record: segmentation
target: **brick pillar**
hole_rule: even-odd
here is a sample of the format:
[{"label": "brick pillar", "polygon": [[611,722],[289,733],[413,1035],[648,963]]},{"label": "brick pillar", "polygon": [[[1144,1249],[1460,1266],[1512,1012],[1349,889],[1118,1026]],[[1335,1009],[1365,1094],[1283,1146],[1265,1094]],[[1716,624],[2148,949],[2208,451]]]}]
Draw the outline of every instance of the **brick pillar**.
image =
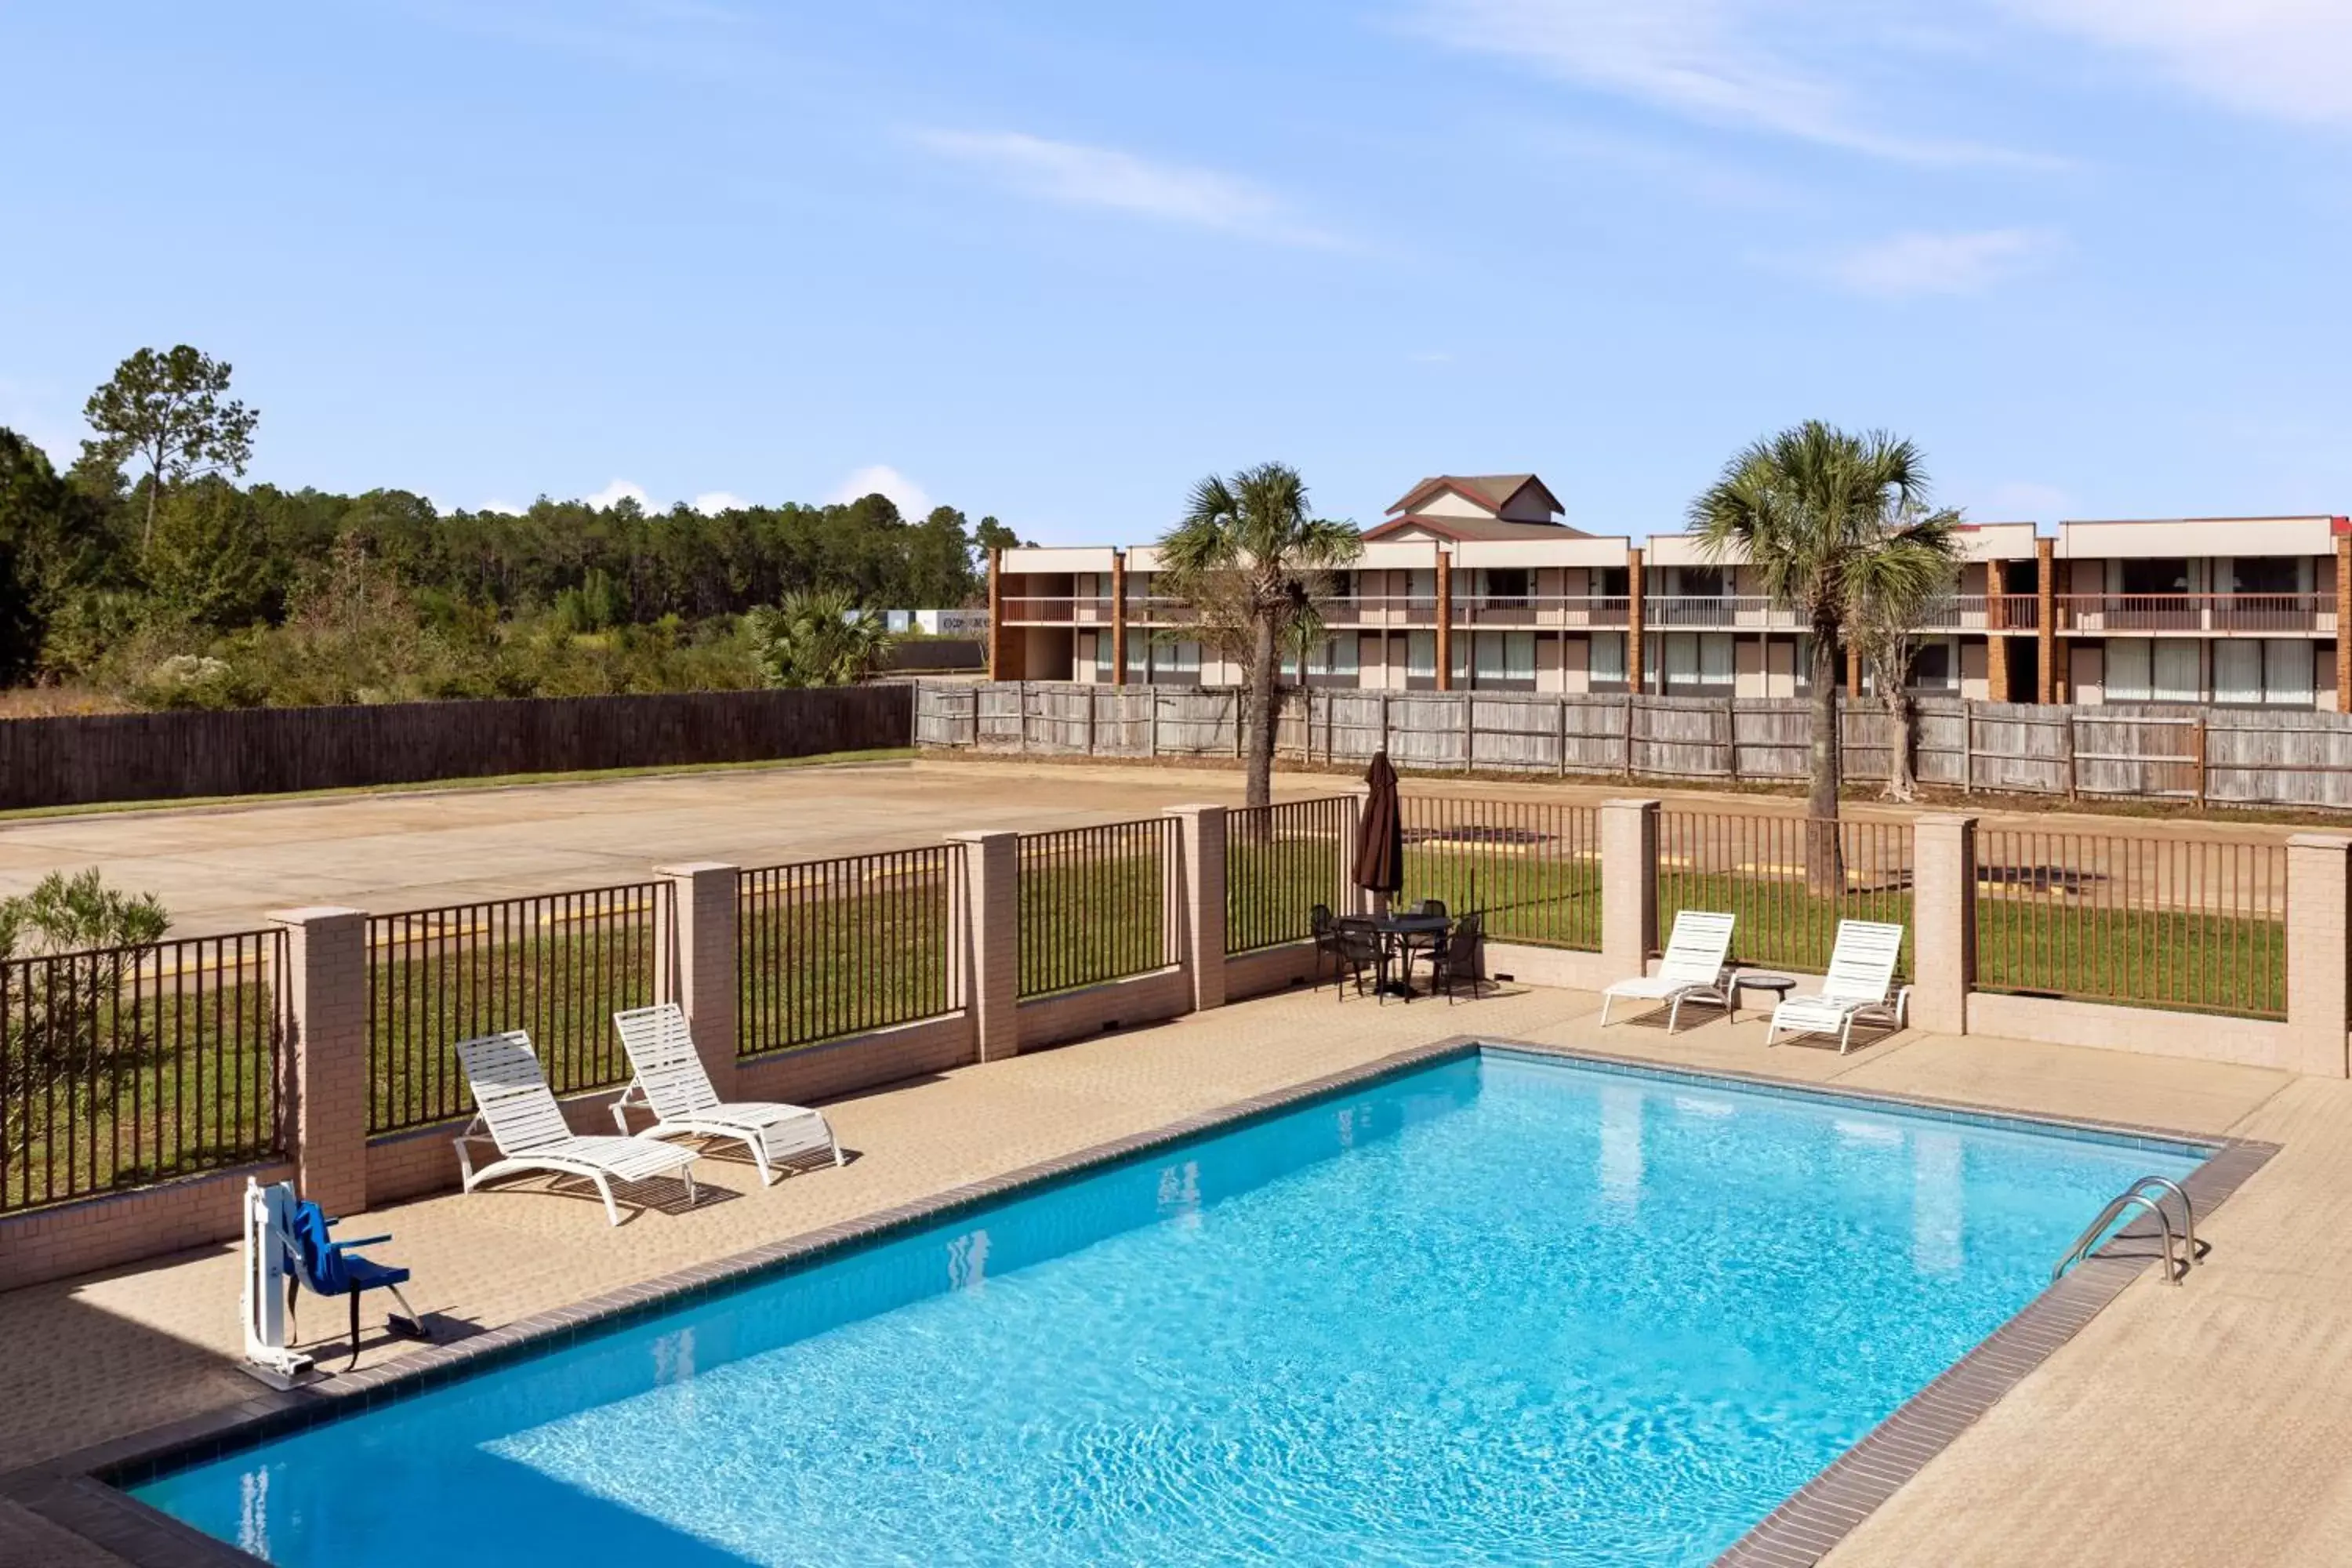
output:
[{"label": "brick pillar", "polygon": [[722,1100],[733,1098],[739,1057],[739,868],[728,863],[694,862],[653,868],[656,875],[668,879],[670,897],[662,912],[656,951],[664,962],[656,999],[680,1005],[704,1067]]},{"label": "brick pillar", "polygon": [[2336,535],[2335,601],[2336,605],[2336,711],[2352,714],[2352,531]]},{"label": "brick pillar", "polygon": [[1451,553],[1441,546],[1435,551],[1435,689],[1449,691],[1452,688],[1453,594]]},{"label": "brick pillar", "polygon": [[949,834],[949,840],[964,845],[965,878],[961,907],[965,1001],[974,1021],[977,1059],[984,1062],[1008,1058],[1018,1053],[1019,920],[1018,835],[1003,831],[969,831]]},{"label": "brick pillar", "polygon": [[1002,549],[992,549],[989,553],[987,570],[987,605],[989,618],[987,650],[987,675],[991,681],[1010,679],[1010,662],[1006,656],[1008,632],[1003,609]]},{"label": "brick pillar", "polygon": [[1644,677],[1645,570],[1643,550],[1629,547],[1627,552],[1628,592],[1625,668],[1629,692],[1638,694],[1643,689]]},{"label": "brick pillar", "polygon": [[1986,669],[1988,700],[1996,702],[2011,701],[2010,637],[1995,633],[1988,637]]},{"label": "brick pillar", "polygon": [[1960,815],[1927,815],[1915,823],[1913,923],[1914,972],[1909,1022],[1920,1029],[1947,1034],[1967,1033],[1967,999],[1976,973],[1977,923],[1975,847],[1977,818]]},{"label": "brick pillar", "polygon": [[365,1210],[370,1071],[368,1054],[366,913],[355,909],[321,906],[271,911],[267,918],[288,931],[286,973],[279,977],[291,1029],[294,1111],[293,1149],[299,1192],[334,1216]]},{"label": "brick pillar", "polygon": [[1128,625],[1127,620],[1127,559],[1125,551],[1115,551],[1112,557],[1111,593],[1112,685],[1124,686],[1127,682]]},{"label": "brick pillar", "polygon": [[1173,882],[1178,893],[1174,913],[1181,932],[1183,959],[1189,966],[1193,1008],[1202,1010],[1222,1006],[1225,1000],[1227,809],[1216,805],[1193,805],[1167,808],[1165,814],[1178,819],[1178,873]]},{"label": "brick pillar", "polygon": [[2352,873],[2352,837],[2303,833],[2288,840],[2287,909],[2287,1021],[2294,1037],[2290,1058],[2279,1064],[2292,1070],[2336,1079],[2349,1076],[2346,1038],[2351,1017],[2352,982],[2347,971],[2347,876]]},{"label": "brick pillar", "polygon": [[2056,637],[2056,564],[2054,559],[2054,540],[2046,537],[2035,539],[2037,578],[2037,688],[2034,701],[2044,706],[2056,701],[2058,643]]},{"label": "brick pillar", "polygon": [[1850,700],[1858,700],[1862,695],[1862,661],[1858,647],[1850,645],[1844,649],[1846,693]]},{"label": "brick pillar", "polygon": [[1656,942],[1657,910],[1656,888],[1661,804],[1657,799],[1612,799],[1599,806],[1602,914],[1601,953],[1612,975],[1633,976],[1645,973],[1649,953]]}]

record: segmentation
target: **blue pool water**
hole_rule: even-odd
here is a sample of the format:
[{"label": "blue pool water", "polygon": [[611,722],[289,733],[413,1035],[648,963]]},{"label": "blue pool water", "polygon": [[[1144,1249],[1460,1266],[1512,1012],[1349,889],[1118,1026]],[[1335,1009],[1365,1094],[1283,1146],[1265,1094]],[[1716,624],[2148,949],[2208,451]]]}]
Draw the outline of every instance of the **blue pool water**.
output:
[{"label": "blue pool water", "polygon": [[1487,1052],[1454,1059],[974,1212],[664,1318],[153,1481],[138,1496],[278,1564],[338,1568],[441,1563],[673,1564],[1388,1563],[1704,1563],[2034,1295],[2056,1257],[2105,1199],[2142,1172],[2184,1175],[2194,1154]]}]

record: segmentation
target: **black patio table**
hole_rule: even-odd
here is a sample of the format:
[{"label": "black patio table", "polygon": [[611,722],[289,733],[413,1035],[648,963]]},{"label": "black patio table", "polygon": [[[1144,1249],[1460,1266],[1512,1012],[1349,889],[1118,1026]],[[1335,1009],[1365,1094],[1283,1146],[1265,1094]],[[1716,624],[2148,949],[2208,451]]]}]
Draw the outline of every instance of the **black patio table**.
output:
[{"label": "black patio table", "polygon": [[1444,915],[1408,913],[1347,917],[1337,923],[1372,931],[1381,939],[1383,949],[1395,954],[1401,961],[1401,974],[1396,984],[1384,987],[1389,994],[1401,995],[1409,1002],[1412,998],[1410,968],[1412,952],[1443,938],[1451,928],[1451,920]]}]

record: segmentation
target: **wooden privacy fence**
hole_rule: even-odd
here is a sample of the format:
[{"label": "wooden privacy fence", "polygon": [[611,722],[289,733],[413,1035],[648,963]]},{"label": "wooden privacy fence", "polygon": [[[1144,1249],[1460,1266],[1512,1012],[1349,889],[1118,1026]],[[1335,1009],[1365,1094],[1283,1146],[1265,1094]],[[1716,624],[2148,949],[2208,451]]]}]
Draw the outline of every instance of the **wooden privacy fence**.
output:
[{"label": "wooden privacy fence", "polygon": [[271,931],[168,941],[151,945],[0,960],[0,1213],[107,1193],[276,1155],[286,1147],[285,932]]},{"label": "wooden privacy fence", "polygon": [[758,761],[908,745],[912,736],[914,692],[907,684],[846,688],[95,715],[0,721],[0,809],[360,786],[493,775]]},{"label": "wooden privacy fence", "polygon": [[963,1007],[961,968],[954,960],[952,931],[964,870],[963,846],[950,844],[747,870],[739,873],[739,1054],[745,1056],[798,1047],[954,1012]]},{"label": "wooden privacy fence", "polygon": [[461,1041],[495,1031],[528,1031],[549,1084],[560,1094],[625,1083],[628,1067],[610,1019],[614,1011],[653,1004],[667,955],[663,950],[673,884],[663,880],[374,916],[368,920],[369,1132],[383,1133],[449,1120],[473,1109],[454,1047]]},{"label": "wooden privacy fence", "polygon": [[[1397,766],[1412,771],[1667,779],[1701,783],[1801,783],[1808,775],[1811,705],[1805,700],[1419,691],[1379,692],[1308,689],[1283,692],[1276,742],[1282,757],[1310,763],[1357,765],[1384,748]],[[2352,808],[2352,716],[2298,710],[2010,704],[1924,696],[1916,704],[1913,765],[1921,783],[1964,791],[2179,800],[2217,804]],[[919,745],[1021,753],[1149,757],[1239,756],[1242,693],[1229,689],[1005,682],[920,687],[913,722]],[[1874,700],[1840,703],[1844,775],[1854,782],[1883,782],[1892,763],[1889,721]]]}]

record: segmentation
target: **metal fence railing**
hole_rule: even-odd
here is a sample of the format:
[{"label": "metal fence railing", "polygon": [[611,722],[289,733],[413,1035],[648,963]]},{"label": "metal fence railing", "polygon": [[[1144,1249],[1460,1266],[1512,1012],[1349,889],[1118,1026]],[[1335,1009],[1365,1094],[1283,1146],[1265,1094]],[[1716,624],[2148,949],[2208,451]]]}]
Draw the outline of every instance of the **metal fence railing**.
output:
[{"label": "metal fence railing", "polygon": [[144,946],[0,960],[0,1212],[16,1211],[278,1155],[285,1146],[284,931],[259,931],[167,941]]},{"label": "metal fence railing", "polygon": [[1331,796],[1229,810],[1225,815],[1226,952],[1244,952],[1310,938],[1312,906],[1344,907],[1355,805],[1353,796]]},{"label": "metal fence railing", "polygon": [[1051,994],[1166,967],[1178,962],[1171,873],[1178,823],[1170,816],[1022,835],[1018,838],[1018,994],[1024,997]]},{"label": "metal fence railing", "polygon": [[1601,909],[1598,815],[1594,808],[1531,801],[1481,800],[1412,795],[1401,799],[1405,844],[1403,900],[1442,900],[1451,914],[1475,910],[1486,911],[1485,934],[1490,939],[1586,951],[1600,950]]},{"label": "metal fence railing", "polygon": [[1778,816],[1664,812],[1659,820],[1656,951],[1662,951],[1676,913],[1685,908],[1734,913],[1733,957],[1744,963],[1822,973],[1828,966],[1840,921],[1848,919],[1902,923],[1906,929],[1898,973],[1912,973],[1912,826],[1905,822],[1832,821]]},{"label": "metal fence railing", "polygon": [[739,1051],[745,1056],[797,1047],[950,1013],[962,1007],[961,966],[953,960],[952,931],[963,872],[963,846],[945,845],[745,870],[739,878]]},{"label": "metal fence railing", "polygon": [[2284,846],[2032,830],[1980,830],[1977,837],[1978,988],[2272,1018],[2286,1013],[2286,850]]},{"label": "metal fence railing", "polygon": [[454,1052],[457,1043],[487,1033],[518,1028],[529,1032],[549,1082],[558,1094],[618,1084],[628,1077],[625,1058],[610,1021],[612,1013],[656,1000],[671,883],[654,881],[375,916],[368,921],[369,1127],[376,1134],[425,1125],[469,1112],[472,1104]]}]

